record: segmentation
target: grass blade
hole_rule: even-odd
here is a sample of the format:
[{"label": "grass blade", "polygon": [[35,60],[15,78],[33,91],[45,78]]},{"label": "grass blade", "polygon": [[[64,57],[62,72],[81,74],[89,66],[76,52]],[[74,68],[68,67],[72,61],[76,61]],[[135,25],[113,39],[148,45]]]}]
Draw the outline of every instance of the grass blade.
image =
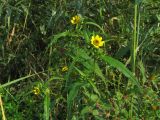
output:
[{"label": "grass blade", "polygon": [[2,115],[2,120],[6,120],[5,113],[3,106],[1,94],[0,97],[0,104]]},{"label": "grass blade", "polygon": [[140,88],[140,83],[139,85],[138,81],[132,73],[131,71],[126,68],[124,64],[117,60],[111,57],[104,55],[99,56],[102,58],[100,59],[102,59],[106,62],[112,66],[116,68],[120,71],[128,78],[129,78],[134,85],[138,86],[139,90]]},{"label": "grass blade", "polygon": [[21,81],[36,75],[37,74],[31,74],[33,75],[28,75],[24,77],[19,78],[10,82],[6,83],[2,85],[0,85],[0,89],[4,87],[6,87]]}]

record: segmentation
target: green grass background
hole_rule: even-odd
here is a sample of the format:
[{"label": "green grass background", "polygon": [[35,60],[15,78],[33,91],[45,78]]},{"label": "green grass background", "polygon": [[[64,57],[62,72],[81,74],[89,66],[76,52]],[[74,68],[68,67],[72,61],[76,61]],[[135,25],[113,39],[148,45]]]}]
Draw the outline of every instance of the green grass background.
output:
[{"label": "green grass background", "polygon": [[[160,119],[160,30],[160,0],[0,0],[0,99],[1,110],[0,117],[3,120],[78,120],[156,120]],[[97,50],[91,43],[91,37],[94,35],[101,35],[106,44]],[[76,25],[71,24],[70,20],[76,15],[81,15],[81,22]],[[38,87],[41,92],[36,96],[33,91],[34,87]],[[68,71],[64,72],[62,70],[64,66],[68,66]]]}]

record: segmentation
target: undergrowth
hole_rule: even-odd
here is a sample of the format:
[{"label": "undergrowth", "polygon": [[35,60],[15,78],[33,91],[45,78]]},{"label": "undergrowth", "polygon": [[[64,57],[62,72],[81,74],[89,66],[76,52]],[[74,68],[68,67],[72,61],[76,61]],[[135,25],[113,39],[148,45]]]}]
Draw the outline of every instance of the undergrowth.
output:
[{"label": "undergrowth", "polygon": [[83,0],[22,0],[0,0],[0,109],[1,107],[0,117],[4,120],[66,120],[129,120],[156,120],[160,119],[160,95],[159,91],[160,85],[160,10],[160,0]]}]

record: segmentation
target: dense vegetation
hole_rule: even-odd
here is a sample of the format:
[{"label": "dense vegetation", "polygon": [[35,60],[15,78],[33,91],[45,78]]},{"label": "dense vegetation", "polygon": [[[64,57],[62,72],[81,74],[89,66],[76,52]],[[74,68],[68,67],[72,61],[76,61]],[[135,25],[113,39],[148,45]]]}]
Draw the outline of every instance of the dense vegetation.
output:
[{"label": "dense vegetation", "polygon": [[67,0],[0,0],[0,107],[1,109],[0,116],[2,120],[55,120],[137,120],[156,120],[160,119],[160,32],[160,0]]}]

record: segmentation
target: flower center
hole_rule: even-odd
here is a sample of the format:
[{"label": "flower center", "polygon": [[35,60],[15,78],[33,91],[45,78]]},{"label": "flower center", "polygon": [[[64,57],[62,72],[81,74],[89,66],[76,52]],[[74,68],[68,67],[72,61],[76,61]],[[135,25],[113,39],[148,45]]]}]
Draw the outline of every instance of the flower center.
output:
[{"label": "flower center", "polygon": [[97,46],[99,45],[99,40],[94,40],[93,44]]}]

